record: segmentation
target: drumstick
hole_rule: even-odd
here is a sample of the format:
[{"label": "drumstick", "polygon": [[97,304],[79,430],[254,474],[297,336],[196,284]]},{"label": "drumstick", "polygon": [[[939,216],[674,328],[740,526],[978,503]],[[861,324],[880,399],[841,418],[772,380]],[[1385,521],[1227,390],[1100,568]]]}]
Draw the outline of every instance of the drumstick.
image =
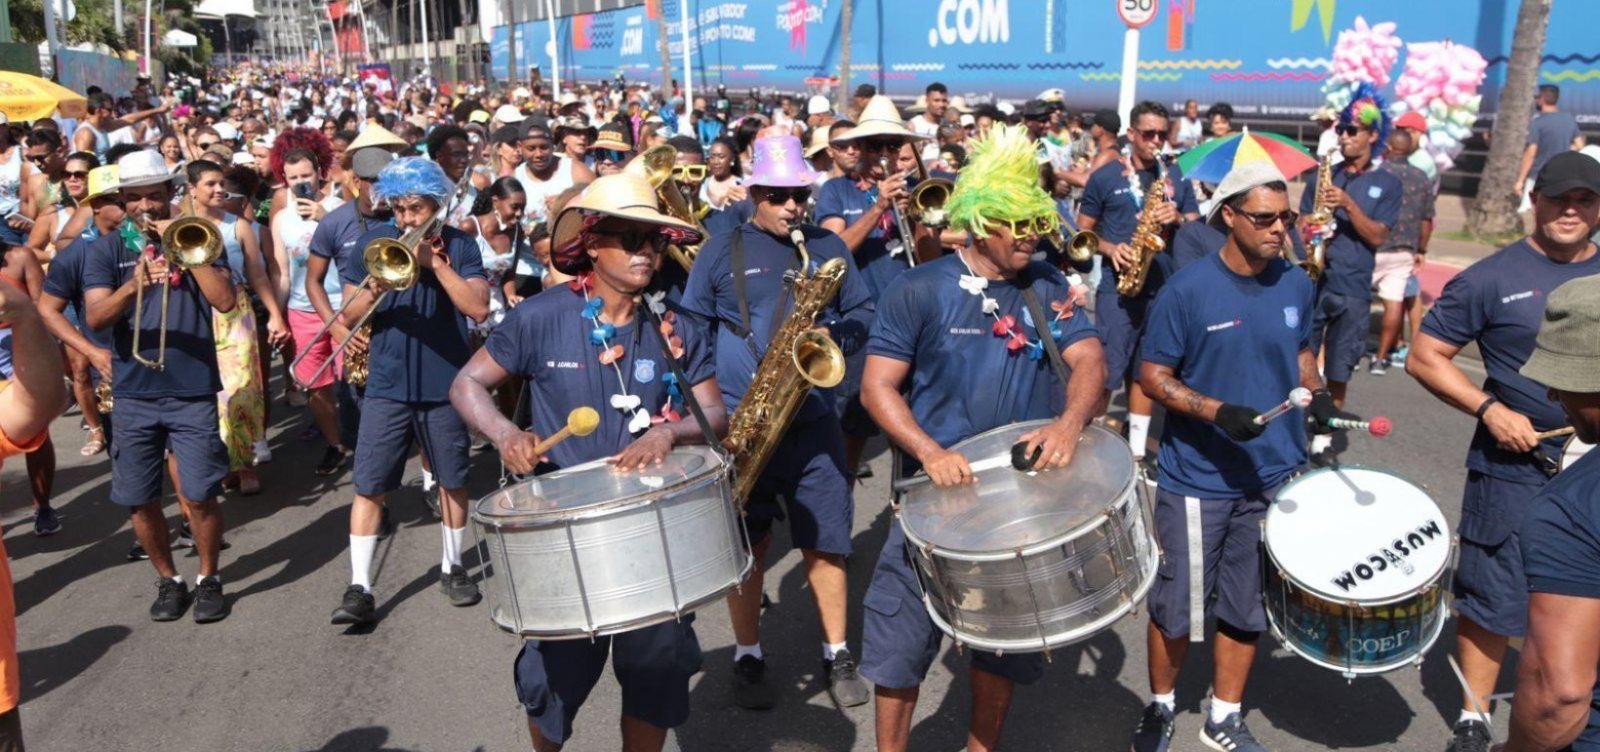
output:
[{"label": "drumstick", "polygon": [[1379,416],[1368,421],[1363,421],[1335,418],[1327,419],[1327,425],[1333,429],[1365,430],[1375,437],[1385,437],[1391,433],[1392,425],[1388,418]]},{"label": "drumstick", "polygon": [[1263,425],[1296,407],[1305,408],[1311,403],[1312,397],[1311,391],[1303,387],[1297,387],[1289,393],[1288,398],[1277,406],[1253,419],[1254,424]]},{"label": "drumstick", "polygon": [[1537,440],[1541,440],[1575,434],[1575,429],[1572,425],[1560,428],[1537,433],[1534,438]]},{"label": "drumstick", "polygon": [[599,414],[593,407],[583,406],[574,409],[568,414],[566,426],[551,436],[537,443],[533,450],[533,455],[537,457],[545,454],[553,447],[571,436],[587,436],[597,428],[599,421]]}]

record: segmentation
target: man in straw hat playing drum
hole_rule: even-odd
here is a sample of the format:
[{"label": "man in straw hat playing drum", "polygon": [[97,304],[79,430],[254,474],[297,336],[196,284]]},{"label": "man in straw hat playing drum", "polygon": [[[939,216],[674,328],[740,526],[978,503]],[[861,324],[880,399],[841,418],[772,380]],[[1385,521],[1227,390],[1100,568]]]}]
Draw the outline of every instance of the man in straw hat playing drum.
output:
[{"label": "man in straw hat playing drum", "polygon": [[[1047,427],[1021,437],[1041,450],[1040,467],[1064,467],[1071,459],[1080,433],[1098,404],[1105,366],[1100,343],[1086,315],[1073,312],[1067,280],[1050,265],[1030,260],[1040,240],[1057,222],[1053,201],[1039,186],[1033,147],[1023,127],[995,127],[977,141],[972,162],[963,172],[948,203],[954,228],[968,235],[966,247],[902,275],[886,290],[870,340],[862,391],[863,402],[905,457],[903,475],[923,469],[937,486],[953,486],[974,482],[969,463],[949,446],[988,430],[1024,420],[1059,418]],[[877,748],[885,752],[905,751],[919,688],[944,639],[925,610],[900,525],[894,523],[882,550],[865,600],[862,672],[876,685]],[[1015,683],[1031,684],[1042,675],[1044,658],[1037,653],[999,655],[974,649],[970,674],[973,695],[967,748],[986,751],[997,745]],[[1053,319],[1043,323],[1029,311],[1030,301],[1048,306]],[[1061,383],[1061,364],[1072,371],[1070,383]],[[1010,321],[1001,339],[995,325]]]},{"label": "man in straw hat playing drum", "polygon": [[[495,443],[508,470],[527,475],[537,468],[566,468],[608,457],[619,472],[642,470],[660,463],[675,445],[705,442],[704,435],[686,410],[684,388],[691,388],[715,433],[725,432],[726,422],[707,337],[664,310],[647,310],[639,301],[669,245],[698,242],[698,232],[690,225],[659,212],[654,190],[643,178],[627,173],[599,178],[561,212],[555,223],[551,263],[576,279],[535,296],[513,309],[453,382],[450,399],[469,425]],[[601,676],[609,653],[622,690],[622,749],[640,752],[662,749],[668,729],[682,725],[690,713],[689,680],[700,667],[700,648],[690,616],[593,640],[526,641],[514,664],[517,694],[527,713],[535,751],[557,750],[572,737],[575,717]],[[499,411],[491,392],[515,375],[526,378],[533,412],[531,432],[522,431]],[[595,405],[601,417],[596,431],[566,439],[541,456],[532,454],[540,437],[556,434],[566,423],[570,409]],[[668,359],[676,359],[690,385],[678,384]],[[647,327],[659,327],[667,338],[669,353]]]},{"label": "man in straw hat playing drum", "polygon": [[[867,702],[868,689],[857,673],[855,659],[846,647],[847,581],[843,558],[852,552],[853,497],[844,460],[840,428],[830,390],[811,390],[754,489],[746,514],[757,565],[745,587],[728,598],[735,636],[735,701],[744,708],[773,708],[776,695],[765,679],[759,629],[762,575],[772,522],[787,515],[795,548],[801,548],[823,631],[823,672],[832,698],[841,708]],[[755,212],[752,220],[712,239],[702,248],[693,266],[681,302],[682,309],[711,324],[716,336],[717,375],[730,413],[743,399],[771,337],[789,313],[784,275],[798,266],[799,253],[789,239],[791,229],[798,223],[815,176],[804,161],[798,137],[774,136],[754,141],[754,171],[746,180]],[[817,320],[848,356],[863,347],[873,308],[869,294],[844,244],[832,232],[801,224],[813,266],[841,257],[849,264],[839,292]],[[777,496],[784,496],[786,509],[778,509]]]}]

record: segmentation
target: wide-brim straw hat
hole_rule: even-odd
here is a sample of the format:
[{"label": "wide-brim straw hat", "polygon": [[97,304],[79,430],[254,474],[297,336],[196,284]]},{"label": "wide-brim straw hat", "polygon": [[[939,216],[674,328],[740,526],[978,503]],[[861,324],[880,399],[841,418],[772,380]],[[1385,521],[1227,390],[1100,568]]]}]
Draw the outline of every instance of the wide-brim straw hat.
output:
[{"label": "wide-brim straw hat", "polygon": [[656,192],[645,178],[631,173],[623,172],[597,178],[581,193],[567,204],[557,216],[553,224],[551,249],[553,265],[565,274],[577,274],[588,270],[591,262],[581,245],[576,243],[584,228],[585,216],[595,214],[648,223],[681,231],[691,236],[690,242],[698,242],[702,232],[691,224],[662,213]]},{"label": "wide-brim straw hat", "polygon": [[122,157],[116,164],[119,176],[118,189],[134,188],[174,182],[185,177],[183,163],[174,168],[169,168],[159,153],[153,150],[146,149],[130,153]]},{"label": "wide-brim straw hat", "polygon": [[912,140],[924,140],[928,137],[916,133],[907,128],[898,110],[890,99],[883,95],[876,95],[869,100],[855,126],[843,137],[835,140],[840,141],[849,141],[886,136]]},{"label": "wide-brim straw hat", "polygon": [[813,129],[810,135],[810,140],[804,151],[804,156],[808,159],[813,158],[829,147],[829,134],[833,127],[831,124]]},{"label": "wide-brim straw hat", "polygon": [[926,95],[919,95],[912,105],[906,108],[905,112],[912,114],[919,114],[925,112],[927,109]]},{"label": "wide-brim straw hat", "polygon": [[352,153],[361,148],[372,147],[395,149],[402,149],[409,148],[410,144],[396,134],[380,125],[374,124],[368,124],[362,129],[357,138],[346,147],[346,153]]}]

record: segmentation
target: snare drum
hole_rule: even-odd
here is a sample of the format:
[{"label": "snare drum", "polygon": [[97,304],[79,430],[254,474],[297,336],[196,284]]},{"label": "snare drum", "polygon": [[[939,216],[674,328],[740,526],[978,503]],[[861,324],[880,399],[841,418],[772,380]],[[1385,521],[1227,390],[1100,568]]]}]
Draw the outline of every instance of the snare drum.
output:
[{"label": "snare drum", "polygon": [[1595,447],[1572,435],[1564,444],[1561,458],[1558,467],[1558,472],[1566,470]]},{"label": "snare drum", "polygon": [[1292,480],[1282,488],[1262,523],[1264,598],[1272,634],[1287,648],[1316,664],[1342,673],[1347,677],[1381,673],[1419,662],[1442,631],[1446,613],[1441,582],[1454,545],[1445,516],[1423,489],[1394,474],[1371,467],[1343,466],[1316,470]]},{"label": "snare drum", "polygon": [[492,493],[474,503],[471,519],[493,569],[484,580],[491,619],[506,632],[542,639],[575,639],[623,632],[669,620],[720,599],[742,582],[752,567],[743,525],[734,506],[728,467],[710,448],[692,446],[674,448],[660,466],[623,474],[601,460],[525,480]]},{"label": "snare drum", "polygon": [[1135,463],[1126,441],[1101,427],[1087,426],[1070,465],[1064,468],[1033,472],[1018,472],[1009,463],[1011,448],[1020,436],[1050,422],[1037,421],[1000,427],[952,446],[972,463],[978,484],[941,488],[924,481],[904,491],[898,515],[931,619],[938,628],[962,644],[998,653],[1045,651],[1095,635],[1134,609],[1152,584],[1158,557],[1146,505],[1136,492]]}]

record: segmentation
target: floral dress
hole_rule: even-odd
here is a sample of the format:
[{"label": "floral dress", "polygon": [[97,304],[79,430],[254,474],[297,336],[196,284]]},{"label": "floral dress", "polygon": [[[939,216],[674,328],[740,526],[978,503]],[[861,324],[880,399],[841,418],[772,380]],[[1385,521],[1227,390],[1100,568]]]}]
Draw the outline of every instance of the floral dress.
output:
[{"label": "floral dress", "polygon": [[506,253],[499,253],[480,235],[477,240],[482,259],[482,264],[490,288],[489,311],[488,317],[481,323],[469,323],[474,335],[480,339],[487,337],[488,333],[503,320],[509,308],[504,295],[503,284],[508,273],[512,273],[512,268],[520,252],[531,255],[531,250],[525,240],[517,232],[518,237]]},{"label": "floral dress", "polygon": [[213,311],[213,325],[218,367],[223,389],[218,394],[219,432],[228,452],[230,473],[253,463],[255,441],[265,437],[265,394],[262,382],[261,360],[256,335],[255,316],[245,286],[236,282],[244,278],[243,255],[237,236],[239,217],[228,213],[219,225],[230,265],[235,283],[236,304],[231,312]]}]

